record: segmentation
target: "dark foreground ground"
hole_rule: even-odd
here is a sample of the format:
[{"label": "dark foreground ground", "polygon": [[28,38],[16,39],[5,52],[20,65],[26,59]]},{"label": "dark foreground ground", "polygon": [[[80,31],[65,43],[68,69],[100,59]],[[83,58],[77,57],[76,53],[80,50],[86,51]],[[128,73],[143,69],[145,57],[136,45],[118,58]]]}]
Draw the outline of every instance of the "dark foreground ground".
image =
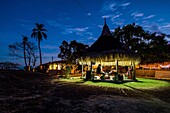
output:
[{"label": "dark foreground ground", "polygon": [[0,70],[0,113],[170,113],[170,88],[165,88],[157,90],[143,90],[129,89],[111,88],[91,86],[86,86],[81,83],[68,83],[59,81],[51,82],[55,79],[57,79],[56,76],[48,76],[40,74],[30,73],[25,72],[21,71],[4,71]]}]

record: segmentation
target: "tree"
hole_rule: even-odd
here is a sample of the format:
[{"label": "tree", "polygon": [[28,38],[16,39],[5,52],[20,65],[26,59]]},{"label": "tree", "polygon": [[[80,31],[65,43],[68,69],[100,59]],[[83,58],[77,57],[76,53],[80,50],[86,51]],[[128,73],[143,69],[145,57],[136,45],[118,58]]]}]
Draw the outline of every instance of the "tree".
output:
[{"label": "tree", "polygon": [[140,49],[140,47],[138,46],[141,42],[142,44],[144,40],[143,40],[144,38],[143,37],[145,33],[145,32],[141,26],[135,25],[135,23],[131,24],[129,24],[125,26],[124,25],[121,29],[120,27],[116,28],[114,32],[113,33],[113,37],[114,37],[120,41],[124,46],[125,48],[130,49],[135,52],[139,50],[137,49]]},{"label": "tree", "polygon": [[166,35],[165,34],[161,34],[159,35],[155,32],[156,33],[147,32],[149,31],[144,31],[142,27],[137,25],[136,26],[134,22],[133,24],[129,24],[120,28],[121,27],[116,28],[114,32],[113,31],[113,36],[120,41],[125,48],[129,49],[134,52],[141,56],[141,62],[144,63],[162,62],[166,61],[170,59],[169,56],[170,54],[168,49],[167,42],[165,38]]},{"label": "tree", "polygon": [[151,40],[148,44],[150,52],[150,58],[148,62],[164,62],[169,60],[170,58],[169,56],[170,54],[169,55],[168,43],[165,39],[165,34],[162,34],[158,35],[155,33],[151,34],[154,35]]},{"label": "tree", "polygon": [[23,38],[23,48],[24,58],[25,66],[27,67],[26,54],[26,47],[28,39],[28,37],[26,36],[22,36]]},{"label": "tree", "polygon": [[37,56],[35,52],[36,52],[37,48],[33,42],[29,42],[27,37],[25,36],[24,35],[25,39],[24,37],[22,42],[16,42],[13,44],[9,45],[9,55],[11,56],[15,56],[17,58],[22,59],[23,57],[25,65],[27,70],[29,70],[30,64],[31,66],[31,60],[32,62],[32,66],[35,67],[35,63],[36,63]]},{"label": "tree", "polygon": [[60,49],[60,54],[59,52],[58,57],[62,59],[67,61],[69,63],[76,63],[76,60],[83,54],[85,50],[88,50],[86,49],[90,46],[86,45],[85,45],[74,40],[72,42],[71,40],[69,44],[67,41],[63,41],[61,46],[59,47]]},{"label": "tree", "polygon": [[8,62],[0,62],[0,69],[4,69],[13,70],[19,69],[19,67],[20,65],[16,63]]},{"label": "tree", "polygon": [[31,37],[36,38],[36,39],[38,42],[39,53],[40,61],[40,65],[42,65],[42,56],[41,51],[40,44],[43,39],[44,36],[44,39],[47,39],[47,36],[45,32],[47,31],[44,27],[44,25],[42,24],[35,23],[36,26],[32,31]]}]

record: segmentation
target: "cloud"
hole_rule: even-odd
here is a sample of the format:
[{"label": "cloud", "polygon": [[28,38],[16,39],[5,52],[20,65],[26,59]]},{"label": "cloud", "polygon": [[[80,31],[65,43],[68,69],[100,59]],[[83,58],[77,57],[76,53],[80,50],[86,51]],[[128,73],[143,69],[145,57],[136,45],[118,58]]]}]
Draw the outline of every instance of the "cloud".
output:
[{"label": "cloud", "polygon": [[113,16],[114,15],[103,15],[102,18],[109,18]]},{"label": "cloud", "polygon": [[91,37],[87,38],[89,39],[93,39],[92,35]]},{"label": "cloud", "polygon": [[85,34],[92,36],[94,34],[91,32],[85,32]]},{"label": "cloud", "polygon": [[124,4],[121,4],[119,5],[125,7],[131,4],[129,3],[122,3]]},{"label": "cloud", "polygon": [[151,26],[151,30],[156,32],[160,31],[160,27],[156,24],[154,24]]},{"label": "cloud", "polygon": [[114,23],[111,23],[119,26],[120,26],[124,24],[125,20],[126,19],[119,19],[111,21]]},{"label": "cloud", "polygon": [[65,29],[65,31],[61,33],[66,34],[73,34],[73,33],[80,36],[83,36],[83,34],[87,34],[86,33],[89,28],[90,27],[84,27],[80,28],[76,27],[78,28],[69,28]]},{"label": "cloud", "polygon": [[85,27],[83,28],[69,28],[67,29],[68,33],[72,33],[81,32],[86,32],[87,30],[88,28],[89,30],[89,27]]},{"label": "cloud", "polygon": [[139,17],[143,17],[144,13],[141,13],[135,12],[130,15],[135,17],[133,18]]},{"label": "cloud", "polygon": [[110,11],[114,11],[118,8],[116,7],[117,5],[115,2],[111,1],[106,1],[103,5],[102,9],[100,10],[103,12]]},{"label": "cloud", "polygon": [[50,26],[57,27],[61,29],[63,29],[71,27],[71,25],[68,25],[62,24],[54,20],[47,20],[47,22]]},{"label": "cloud", "polygon": [[124,14],[118,14],[114,16],[111,18],[111,21],[114,21],[114,19],[118,18],[122,15]]},{"label": "cloud", "polygon": [[164,21],[164,19],[160,19],[157,21],[161,22],[159,21]]},{"label": "cloud", "polygon": [[82,35],[85,34],[85,31],[86,33],[89,28],[90,27],[78,27],[74,28],[70,25],[66,25],[58,22],[54,20],[48,20],[47,22],[50,26],[57,27],[63,30],[62,34],[73,34],[73,33],[80,36],[84,36]]},{"label": "cloud", "polygon": [[116,30],[114,29],[110,29],[111,32],[114,32]]},{"label": "cloud", "polygon": [[143,25],[144,29],[153,33],[153,32],[162,33],[162,29],[161,28],[158,24],[154,23],[149,23],[145,25]]},{"label": "cloud", "polygon": [[165,28],[170,28],[170,23],[168,23],[164,26],[161,27]]},{"label": "cloud", "polygon": [[103,28],[103,25],[98,25],[99,28]]},{"label": "cloud", "polygon": [[150,15],[144,18],[145,19],[149,19],[155,17],[155,15]]}]

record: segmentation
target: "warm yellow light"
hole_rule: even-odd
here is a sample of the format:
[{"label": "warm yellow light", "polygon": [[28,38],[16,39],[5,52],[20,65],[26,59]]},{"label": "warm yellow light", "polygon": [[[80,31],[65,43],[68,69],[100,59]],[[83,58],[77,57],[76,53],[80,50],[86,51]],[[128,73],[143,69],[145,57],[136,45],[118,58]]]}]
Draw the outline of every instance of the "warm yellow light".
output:
[{"label": "warm yellow light", "polygon": [[57,64],[53,63],[55,64],[50,64],[49,66],[49,70],[56,70],[57,68]]}]

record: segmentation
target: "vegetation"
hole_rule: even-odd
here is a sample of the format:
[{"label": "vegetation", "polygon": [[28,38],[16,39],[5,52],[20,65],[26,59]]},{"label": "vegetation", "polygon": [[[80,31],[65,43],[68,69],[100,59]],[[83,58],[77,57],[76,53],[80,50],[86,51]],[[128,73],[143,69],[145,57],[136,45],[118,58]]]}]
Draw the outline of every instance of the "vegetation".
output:
[{"label": "vegetation", "polygon": [[48,30],[45,29],[43,24],[41,24],[35,23],[36,26],[32,31],[31,37],[36,38],[36,39],[38,42],[39,53],[40,61],[40,65],[42,65],[42,57],[40,44],[44,37],[44,39],[47,39],[47,35],[44,33]]},{"label": "vegetation", "polygon": [[61,46],[59,47],[60,51],[60,54],[59,52],[58,57],[62,59],[67,61],[69,63],[76,63],[76,61],[85,51],[86,49],[87,51],[88,45],[85,45],[74,40],[72,42],[71,40],[69,44],[67,41],[63,41]]},{"label": "vegetation", "polygon": [[60,81],[66,82],[77,83],[83,83],[83,85],[89,85],[103,87],[108,88],[106,87],[117,88],[126,88],[130,89],[128,88],[141,89],[158,89],[162,87],[170,87],[170,85],[169,81],[157,80],[144,78],[140,78],[136,79],[139,81],[137,82],[129,82],[118,84],[109,82],[105,82],[85,81],[82,79],[78,78],[75,78],[71,79],[61,79]]},{"label": "vegetation", "polygon": [[134,52],[135,52],[141,56],[142,63],[149,63],[160,62],[169,61],[170,59],[170,48],[167,43],[168,43],[166,39],[165,38],[166,35],[162,33],[160,34],[159,32],[159,34],[155,32],[156,33],[151,33],[147,31],[143,30],[144,29],[140,26],[133,23],[134,24],[130,24],[123,26],[121,29],[120,27],[116,28],[114,32],[113,33],[113,37],[114,37],[120,41],[124,46],[124,47],[133,51]]},{"label": "vegetation", "polygon": [[35,44],[32,42],[28,41],[28,37],[26,36],[21,36],[23,37],[23,41],[21,42],[16,42],[13,44],[9,45],[9,53],[10,55],[20,59],[24,59],[25,65],[27,70],[30,70],[31,62],[32,64],[32,66],[35,67],[37,58],[36,52],[37,48]]},{"label": "vegetation", "polygon": [[8,62],[0,62],[0,69],[5,69],[10,70],[15,69],[13,70],[18,69],[19,69],[19,67],[20,65],[16,63]]}]

